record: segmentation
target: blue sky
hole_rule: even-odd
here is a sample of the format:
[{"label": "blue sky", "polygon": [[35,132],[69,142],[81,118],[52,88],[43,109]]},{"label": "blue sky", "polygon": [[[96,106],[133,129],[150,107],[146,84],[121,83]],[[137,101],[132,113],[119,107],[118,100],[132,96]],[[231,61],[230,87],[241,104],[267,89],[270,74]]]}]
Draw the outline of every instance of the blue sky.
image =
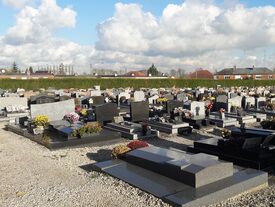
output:
[{"label": "blue sky", "polygon": [[[80,44],[94,44],[97,39],[97,32],[96,28],[98,24],[108,18],[113,16],[115,4],[119,2],[126,3],[136,3],[142,5],[144,11],[150,12],[157,17],[161,16],[163,9],[169,4],[181,4],[184,0],[120,0],[122,1],[113,0],[57,0],[58,4],[63,7],[70,6],[77,12],[77,20],[75,28],[71,28],[59,29],[56,34],[57,37],[67,38]],[[11,27],[15,22],[15,16],[19,10],[7,6],[2,3],[0,5],[0,18],[1,22],[0,27],[0,35],[4,35],[9,27]],[[275,6],[275,0],[243,0],[238,1],[248,7],[255,7],[269,5]],[[224,4],[224,1],[220,0],[216,0],[215,2],[220,5]],[[229,0],[230,2],[235,0]]]}]

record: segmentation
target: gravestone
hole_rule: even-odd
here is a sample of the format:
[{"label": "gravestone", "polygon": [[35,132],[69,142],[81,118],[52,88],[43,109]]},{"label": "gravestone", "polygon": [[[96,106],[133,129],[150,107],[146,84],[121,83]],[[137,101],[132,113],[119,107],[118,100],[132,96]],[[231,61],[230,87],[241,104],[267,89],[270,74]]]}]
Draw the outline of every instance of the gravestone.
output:
[{"label": "gravestone", "polygon": [[130,107],[130,111],[131,121],[133,122],[137,122],[147,120],[149,119],[149,103],[146,101],[142,101],[140,102],[131,102]]},{"label": "gravestone", "polygon": [[104,104],[105,102],[105,97],[103,96],[95,96],[91,97],[89,102],[91,107],[92,104],[93,106],[100,105]]},{"label": "gravestone", "polygon": [[178,101],[182,101],[183,102],[188,100],[188,99],[185,93],[179,93],[181,94],[177,94],[177,99]]},{"label": "gravestone", "polygon": [[75,111],[75,103],[73,99],[71,99],[69,100],[52,103],[38,104],[32,104],[30,107],[31,114],[31,118],[33,118],[37,116],[38,115],[44,115],[48,116],[50,121],[62,120],[65,115]]},{"label": "gravestone", "polygon": [[92,90],[91,89],[90,94],[91,97],[96,96],[101,96],[101,91],[99,90]]},{"label": "gravestone", "polygon": [[151,96],[158,95],[158,89],[154,88],[150,90],[149,91],[149,95]]},{"label": "gravestone", "polygon": [[96,122],[97,120],[100,124],[104,124],[108,122],[112,122],[115,116],[116,118],[119,114],[119,111],[117,107],[117,104],[113,103],[107,103],[100,105],[96,106],[95,110]]},{"label": "gravestone", "polygon": [[259,98],[255,98],[255,105],[256,109],[259,109],[266,106],[266,98],[264,97],[257,97]]},{"label": "gravestone", "polygon": [[154,95],[154,96],[148,98],[149,104],[154,104],[159,97],[158,95]]},{"label": "gravestone", "polygon": [[143,91],[135,91],[134,94],[134,100],[135,102],[144,101],[145,99],[145,95]]},{"label": "gravestone", "polygon": [[228,99],[226,95],[218,95],[216,99],[216,101],[214,105],[215,110],[218,111],[222,108],[227,110],[228,108]]},{"label": "gravestone", "polygon": [[200,102],[194,101],[192,102],[191,102],[190,106],[190,110],[193,115],[194,113],[194,116],[205,116],[205,104],[204,102]]},{"label": "gravestone", "polygon": [[164,97],[165,98],[169,101],[174,100],[174,96],[171,94],[165,94]]},{"label": "gravestone", "polygon": [[10,106],[21,106],[25,108],[26,110],[28,107],[28,103],[27,98],[17,97],[0,97],[0,110],[2,110],[7,107]]},{"label": "gravestone", "polygon": [[41,95],[30,97],[30,103],[33,104],[40,104],[51,103],[55,102],[55,96],[45,95],[41,94]]},{"label": "gravestone", "polygon": [[183,102],[181,101],[174,100],[172,101],[167,101],[166,104],[166,112],[169,113],[176,108],[181,107],[183,107]]}]

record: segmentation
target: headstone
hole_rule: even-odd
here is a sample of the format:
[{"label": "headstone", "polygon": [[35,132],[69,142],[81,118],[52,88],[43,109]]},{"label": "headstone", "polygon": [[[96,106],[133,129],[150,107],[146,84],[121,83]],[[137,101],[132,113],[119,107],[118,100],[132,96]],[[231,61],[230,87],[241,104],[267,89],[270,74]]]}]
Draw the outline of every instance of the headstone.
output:
[{"label": "headstone", "polygon": [[140,102],[131,102],[130,109],[130,114],[132,123],[133,122],[137,122],[147,120],[149,119],[149,103],[146,101],[142,101]]},{"label": "headstone", "polygon": [[179,101],[183,101],[183,102],[188,100],[187,96],[185,95],[187,94],[181,93],[179,94],[177,94],[177,100]]},{"label": "headstone", "polygon": [[149,104],[154,104],[159,97],[158,95],[154,95],[154,96],[148,98]]},{"label": "headstone", "polygon": [[191,113],[195,115],[196,116],[204,116],[205,114],[205,104],[206,103],[202,102],[193,101],[192,103],[191,101],[190,108]]},{"label": "headstone", "polygon": [[10,106],[18,106],[22,107],[26,109],[28,108],[28,103],[27,98],[17,97],[0,97],[0,110],[2,110],[7,107]]},{"label": "headstone", "polygon": [[119,115],[119,111],[117,107],[117,104],[113,103],[107,103],[100,105],[96,106],[95,111],[96,121],[97,121],[102,124],[104,124],[108,122],[112,122],[114,118],[115,117]]},{"label": "headstone", "polygon": [[135,91],[134,94],[134,100],[135,102],[144,101],[145,99],[145,95],[143,91]]},{"label": "headstone", "polygon": [[38,115],[44,115],[48,116],[50,121],[54,121],[63,119],[64,116],[69,113],[74,112],[75,108],[75,103],[73,99],[68,100],[53,103],[37,104],[33,104],[30,106],[31,114],[31,118],[33,118],[37,116]]},{"label": "headstone", "polygon": [[91,97],[96,96],[101,96],[101,91],[99,90],[92,90],[91,92],[90,90],[90,95]]}]

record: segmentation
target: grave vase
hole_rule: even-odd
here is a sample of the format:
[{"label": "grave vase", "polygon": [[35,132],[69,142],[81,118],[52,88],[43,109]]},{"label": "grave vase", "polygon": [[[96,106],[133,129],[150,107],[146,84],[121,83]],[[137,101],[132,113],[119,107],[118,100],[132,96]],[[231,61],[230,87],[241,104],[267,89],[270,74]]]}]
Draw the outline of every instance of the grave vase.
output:
[{"label": "grave vase", "polygon": [[219,112],[219,118],[221,119],[225,119],[225,113],[223,112]]}]

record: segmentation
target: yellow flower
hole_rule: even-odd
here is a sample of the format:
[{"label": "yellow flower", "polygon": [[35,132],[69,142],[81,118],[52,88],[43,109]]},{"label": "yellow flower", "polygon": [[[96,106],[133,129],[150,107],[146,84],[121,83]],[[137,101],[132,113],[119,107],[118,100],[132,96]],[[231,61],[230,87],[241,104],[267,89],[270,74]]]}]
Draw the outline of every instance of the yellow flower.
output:
[{"label": "yellow flower", "polygon": [[48,116],[44,115],[39,115],[35,117],[33,121],[34,125],[37,126],[42,126],[44,127],[48,125],[49,121],[49,120]]}]

